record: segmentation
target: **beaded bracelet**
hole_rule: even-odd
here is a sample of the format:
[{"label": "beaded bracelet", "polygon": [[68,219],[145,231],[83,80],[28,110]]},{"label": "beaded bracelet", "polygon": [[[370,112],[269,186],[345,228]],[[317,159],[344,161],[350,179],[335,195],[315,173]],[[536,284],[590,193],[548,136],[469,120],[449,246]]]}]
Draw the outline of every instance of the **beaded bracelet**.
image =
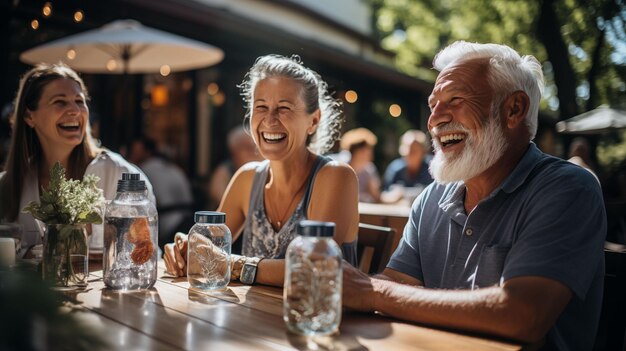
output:
[{"label": "beaded bracelet", "polygon": [[246,256],[237,255],[232,253],[231,258],[231,275],[230,280],[238,280],[240,277],[241,271],[246,261]]}]

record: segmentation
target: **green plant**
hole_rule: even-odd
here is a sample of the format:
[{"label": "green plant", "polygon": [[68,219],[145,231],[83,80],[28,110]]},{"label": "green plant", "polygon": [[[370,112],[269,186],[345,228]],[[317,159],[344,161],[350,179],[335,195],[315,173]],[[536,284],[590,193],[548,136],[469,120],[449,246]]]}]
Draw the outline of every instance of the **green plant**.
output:
[{"label": "green plant", "polygon": [[96,185],[99,179],[96,175],[86,175],[82,181],[65,178],[65,170],[61,164],[57,161],[51,170],[51,177],[48,189],[42,189],[42,194],[40,197],[40,203],[33,201],[28,204],[21,212],[30,213],[37,219],[47,224],[102,224],[102,217],[98,207],[103,200],[102,192]]},{"label": "green plant", "polygon": [[[102,217],[100,211],[100,205],[103,200],[102,192],[96,185],[99,178],[93,175],[86,175],[82,181],[70,179],[66,179],[64,169],[58,161],[51,170],[51,177],[48,189],[42,189],[39,203],[35,201],[30,202],[22,211],[29,214],[46,224],[46,237],[44,247],[43,268],[44,278],[50,279],[63,286],[68,286],[70,282],[81,284],[85,283],[86,271],[77,269],[81,257],[86,261],[87,253],[86,238],[84,224],[102,224]],[[72,255],[78,255],[78,262],[73,262]]]}]

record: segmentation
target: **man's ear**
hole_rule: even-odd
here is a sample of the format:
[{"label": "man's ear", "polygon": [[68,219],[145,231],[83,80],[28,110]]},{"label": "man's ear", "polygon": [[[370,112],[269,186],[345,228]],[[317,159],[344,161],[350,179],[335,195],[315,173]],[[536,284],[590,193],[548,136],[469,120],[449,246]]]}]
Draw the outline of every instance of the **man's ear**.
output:
[{"label": "man's ear", "polygon": [[521,123],[524,124],[526,116],[530,107],[530,100],[528,96],[525,92],[521,91],[516,91],[509,96],[505,101],[503,106],[504,110],[504,114],[506,118],[506,124],[508,128],[512,129],[516,127]]}]

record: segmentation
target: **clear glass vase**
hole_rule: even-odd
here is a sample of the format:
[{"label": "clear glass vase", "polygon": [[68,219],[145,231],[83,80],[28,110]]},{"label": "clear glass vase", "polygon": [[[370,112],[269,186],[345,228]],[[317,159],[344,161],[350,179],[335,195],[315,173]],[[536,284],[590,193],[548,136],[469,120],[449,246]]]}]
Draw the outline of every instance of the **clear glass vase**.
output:
[{"label": "clear glass vase", "polygon": [[44,280],[48,281],[56,288],[64,290],[68,290],[80,288],[87,286],[88,268],[88,259],[87,230],[84,224],[73,225],[69,224],[46,224],[44,228],[44,242],[42,266],[42,272]]}]

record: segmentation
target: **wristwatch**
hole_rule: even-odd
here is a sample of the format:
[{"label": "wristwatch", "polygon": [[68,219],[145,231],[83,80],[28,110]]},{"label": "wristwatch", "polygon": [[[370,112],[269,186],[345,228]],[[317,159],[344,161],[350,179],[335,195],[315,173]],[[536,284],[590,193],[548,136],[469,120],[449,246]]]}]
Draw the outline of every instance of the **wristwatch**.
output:
[{"label": "wristwatch", "polygon": [[247,285],[252,285],[255,283],[258,263],[263,259],[255,257],[248,257],[243,265],[240,277],[240,282]]}]

